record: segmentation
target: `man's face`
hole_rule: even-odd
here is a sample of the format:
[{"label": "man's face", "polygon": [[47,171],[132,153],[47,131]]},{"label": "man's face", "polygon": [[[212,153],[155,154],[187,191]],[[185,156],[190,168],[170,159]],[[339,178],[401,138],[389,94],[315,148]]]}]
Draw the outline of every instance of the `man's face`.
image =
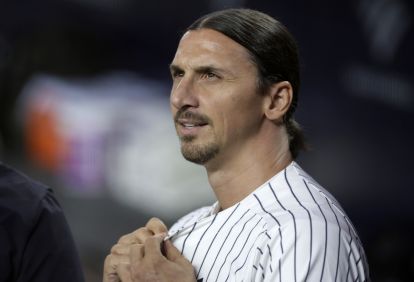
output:
[{"label": "man's face", "polygon": [[204,164],[217,157],[224,160],[239,152],[251,139],[258,132],[263,117],[263,96],[257,93],[257,68],[251,60],[248,52],[245,48],[226,36],[216,31],[209,29],[201,29],[187,32],[182,38],[170,68],[173,80],[170,101],[176,128],[181,144],[181,150],[184,157],[188,160],[200,164]]}]

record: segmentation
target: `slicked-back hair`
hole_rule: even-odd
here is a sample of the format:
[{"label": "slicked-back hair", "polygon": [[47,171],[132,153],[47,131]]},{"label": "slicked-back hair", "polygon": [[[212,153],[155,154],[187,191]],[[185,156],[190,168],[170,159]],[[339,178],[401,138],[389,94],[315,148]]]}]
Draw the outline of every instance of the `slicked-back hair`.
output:
[{"label": "slicked-back hair", "polygon": [[206,28],[217,31],[227,36],[247,49],[253,62],[257,66],[258,72],[258,89],[260,93],[266,93],[270,86],[278,82],[285,81],[289,81],[293,89],[293,98],[290,107],[285,115],[283,120],[289,137],[289,148],[293,158],[298,156],[299,151],[306,149],[307,147],[303,132],[299,125],[294,119],[293,114],[297,106],[300,83],[300,73],[298,49],[297,45],[293,37],[284,25],[272,17],[264,13],[255,10],[239,8],[240,9],[230,9],[218,11],[208,14],[200,18],[190,25],[187,30],[196,30]]}]

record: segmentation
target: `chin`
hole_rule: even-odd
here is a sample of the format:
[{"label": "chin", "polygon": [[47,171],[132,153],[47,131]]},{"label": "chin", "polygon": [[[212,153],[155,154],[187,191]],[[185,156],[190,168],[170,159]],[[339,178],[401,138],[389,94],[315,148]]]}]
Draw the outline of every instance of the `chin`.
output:
[{"label": "chin", "polygon": [[185,159],[191,162],[202,165],[206,164],[206,163],[212,159],[217,155],[219,151],[219,147],[215,144],[200,145],[190,144],[186,143],[188,144],[182,144],[181,149],[182,154]]}]

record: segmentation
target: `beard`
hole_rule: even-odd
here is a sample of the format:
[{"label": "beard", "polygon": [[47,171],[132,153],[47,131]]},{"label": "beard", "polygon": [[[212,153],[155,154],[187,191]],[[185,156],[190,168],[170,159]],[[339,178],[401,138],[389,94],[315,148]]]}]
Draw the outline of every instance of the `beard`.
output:
[{"label": "beard", "polygon": [[181,143],[181,151],[184,158],[189,161],[198,164],[202,165],[206,163],[215,157],[219,152],[219,147],[217,143],[212,142],[205,144],[194,144],[195,137],[192,136],[180,137]]},{"label": "beard", "polygon": [[[197,144],[197,136],[179,136],[181,143],[181,151],[184,158],[189,161],[194,163],[203,165],[215,157],[219,152],[219,145],[213,141],[211,142],[206,142],[201,144]],[[184,118],[190,120],[194,123],[204,125],[208,125],[212,126],[212,122],[208,116],[201,114],[192,112],[186,108],[181,108],[176,114],[174,118],[175,123],[177,128],[180,118]]]}]

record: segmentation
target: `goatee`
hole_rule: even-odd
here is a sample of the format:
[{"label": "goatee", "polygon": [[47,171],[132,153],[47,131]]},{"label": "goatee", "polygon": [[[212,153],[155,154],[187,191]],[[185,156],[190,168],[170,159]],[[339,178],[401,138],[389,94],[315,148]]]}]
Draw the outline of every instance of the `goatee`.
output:
[{"label": "goatee", "polygon": [[219,152],[219,147],[216,143],[198,144],[194,144],[195,136],[184,136],[180,138],[181,142],[181,151],[184,158],[189,161],[197,164],[201,164],[201,165],[206,163],[215,157]]}]

